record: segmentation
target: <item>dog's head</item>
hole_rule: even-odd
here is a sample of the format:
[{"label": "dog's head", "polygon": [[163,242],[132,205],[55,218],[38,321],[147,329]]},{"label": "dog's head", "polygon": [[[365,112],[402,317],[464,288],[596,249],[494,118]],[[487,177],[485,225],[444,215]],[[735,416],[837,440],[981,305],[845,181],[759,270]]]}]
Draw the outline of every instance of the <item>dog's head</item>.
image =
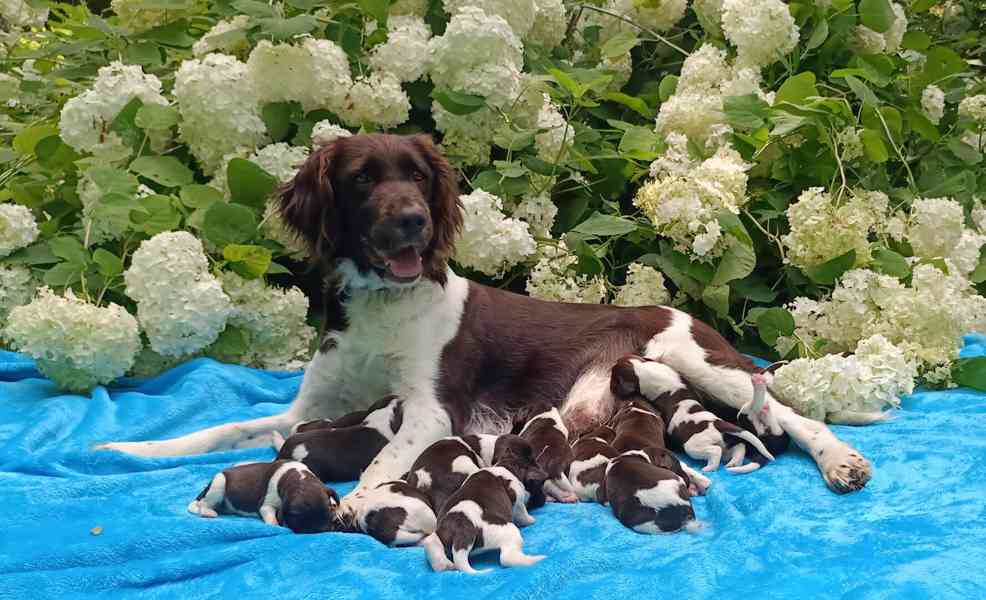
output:
[{"label": "dog's head", "polygon": [[529,441],[517,435],[507,434],[498,437],[494,446],[493,464],[504,467],[515,475],[529,490],[541,487],[549,476],[539,464],[534,448]]},{"label": "dog's head", "polygon": [[279,523],[297,533],[320,533],[334,530],[335,511],[339,503],[339,498],[335,491],[322,485],[318,480],[306,482],[284,498],[277,515]]},{"label": "dog's head", "polygon": [[403,136],[386,134],[366,134],[340,138],[313,153],[295,176],[280,192],[279,211],[286,224],[306,242],[314,260],[334,267],[339,260],[347,259],[355,271],[350,278],[379,282],[384,288],[412,284],[422,277],[445,284],[446,266],[463,219],[454,172],[428,135]]}]

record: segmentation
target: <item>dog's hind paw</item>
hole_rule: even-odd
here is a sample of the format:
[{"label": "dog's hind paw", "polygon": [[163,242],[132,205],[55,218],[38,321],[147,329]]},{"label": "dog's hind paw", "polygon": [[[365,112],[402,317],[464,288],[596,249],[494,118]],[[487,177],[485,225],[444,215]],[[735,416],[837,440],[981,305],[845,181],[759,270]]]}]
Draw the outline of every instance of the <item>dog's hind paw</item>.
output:
[{"label": "dog's hind paw", "polygon": [[860,490],[868,483],[872,474],[872,466],[870,462],[849,445],[839,442],[839,444],[821,450],[817,458],[818,465],[829,488],[836,493],[842,494]]}]

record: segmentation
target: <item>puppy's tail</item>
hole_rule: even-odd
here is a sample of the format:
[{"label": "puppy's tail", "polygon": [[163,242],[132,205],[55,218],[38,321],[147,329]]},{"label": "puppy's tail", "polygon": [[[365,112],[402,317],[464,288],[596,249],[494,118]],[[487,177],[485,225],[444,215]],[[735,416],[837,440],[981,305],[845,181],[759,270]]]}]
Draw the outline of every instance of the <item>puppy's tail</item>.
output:
[{"label": "puppy's tail", "polygon": [[454,570],[456,565],[446,556],[443,544],[437,533],[432,533],[421,540],[419,543],[424,549],[431,568],[436,572]]},{"label": "puppy's tail", "polygon": [[776,460],[758,437],[753,433],[736,426],[735,431],[730,428],[723,429],[723,433],[736,437],[748,443],[758,452],[770,461]]}]

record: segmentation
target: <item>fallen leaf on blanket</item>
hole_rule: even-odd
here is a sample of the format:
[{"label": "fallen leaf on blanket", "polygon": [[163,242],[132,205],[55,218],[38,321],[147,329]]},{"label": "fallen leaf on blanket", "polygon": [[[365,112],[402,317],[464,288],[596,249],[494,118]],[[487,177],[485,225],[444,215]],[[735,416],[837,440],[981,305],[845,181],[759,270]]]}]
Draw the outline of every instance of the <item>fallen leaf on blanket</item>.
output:
[{"label": "fallen leaf on blanket", "polygon": [[101,535],[104,529],[100,526],[95,526],[97,527],[93,527],[90,531],[91,535],[96,536]]}]

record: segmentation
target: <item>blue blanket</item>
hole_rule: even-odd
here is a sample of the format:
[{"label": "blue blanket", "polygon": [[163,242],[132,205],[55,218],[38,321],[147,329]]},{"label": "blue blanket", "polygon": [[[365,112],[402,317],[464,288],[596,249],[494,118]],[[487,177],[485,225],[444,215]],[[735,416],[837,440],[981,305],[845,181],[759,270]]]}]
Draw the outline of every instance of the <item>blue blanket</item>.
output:
[{"label": "blue blanket", "polygon": [[[866,490],[841,497],[828,491],[811,460],[796,450],[751,475],[714,474],[709,495],[695,500],[695,512],[706,525],[700,533],[645,537],[625,529],[601,505],[550,505],[535,512],[538,522],[524,531],[527,551],[549,557],[530,569],[499,569],[490,557],[473,561],[495,569],[484,576],[430,572],[421,548],[388,549],[368,537],[349,534],[297,535],[246,517],[203,519],[186,514],[186,506],[216,471],[239,461],[272,458],[271,449],[247,449],[186,458],[146,459],[88,450],[97,441],[169,437],[228,421],[280,412],[294,396],[302,379],[299,373],[261,372],[199,358],[152,380],[123,380],[88,397],[62,394],[22,356],[0,351],[0,598],[70,598],[98,596],[156,598],[430,598],[453,599],[576,598],[580,600],[641,598],[986,598],[986,433],[986,395],[965,390],[914,393],[892,422],[864,428],[837,427],[837,433],[874,461],[875,475]],[[986,355],[986,337],[968,337],[965,355]],[[335,486],[343,494],[353,485]]]}]

